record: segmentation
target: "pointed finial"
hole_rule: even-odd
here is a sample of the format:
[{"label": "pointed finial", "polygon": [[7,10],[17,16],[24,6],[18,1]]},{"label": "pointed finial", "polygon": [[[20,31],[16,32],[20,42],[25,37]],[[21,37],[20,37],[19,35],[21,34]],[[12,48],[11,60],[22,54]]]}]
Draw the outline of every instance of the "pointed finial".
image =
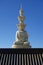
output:
[{"label": "pointed finial", "polygon": [[24,15],[23,14],[22,4],[21,3],[20,10],[20,16]]},{"label": "pointed finial", "polygon": [[22,11],[22,0],[20,0],[20,8]]},{"label": "pointed finial", "polygon": [[22,3],[21,5],[21,11],[22,9]]}]

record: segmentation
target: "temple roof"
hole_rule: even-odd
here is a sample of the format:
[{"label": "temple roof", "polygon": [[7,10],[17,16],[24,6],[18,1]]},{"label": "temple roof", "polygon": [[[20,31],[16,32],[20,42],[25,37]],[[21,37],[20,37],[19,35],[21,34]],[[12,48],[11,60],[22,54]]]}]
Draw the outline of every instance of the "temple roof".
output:
[{"label": "temple roof", "polygon": [[14,49],[8,48],[10,49],[0,49],[0,65],[43,65],[43,49],[39,48],[41,49],[36,48],[38,49],[34,48],[29,49],[31,48],[27,49]]}]

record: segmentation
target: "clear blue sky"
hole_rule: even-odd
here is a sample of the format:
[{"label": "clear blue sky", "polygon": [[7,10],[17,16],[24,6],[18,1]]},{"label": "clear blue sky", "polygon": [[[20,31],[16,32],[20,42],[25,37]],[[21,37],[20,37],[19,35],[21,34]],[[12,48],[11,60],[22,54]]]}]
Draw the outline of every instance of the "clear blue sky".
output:
[{"label": "clear blue sky", "polygon": [[11,48],[12,45],[15,40],[15,34],[17,30],[16,24],[18,24],[18,22],[19,22],[17,18],[19,15],[20,4],[22,3],[22,6],[24,11],[25,19],[26,17],[25,21],[24,21],[27,26],[26,27],[27,33],[30,34],[30,38],[29,36],[28,41],[30,41],[31,46],[34,48],[43,48],[43,0],[0,0],[0,48]]}]

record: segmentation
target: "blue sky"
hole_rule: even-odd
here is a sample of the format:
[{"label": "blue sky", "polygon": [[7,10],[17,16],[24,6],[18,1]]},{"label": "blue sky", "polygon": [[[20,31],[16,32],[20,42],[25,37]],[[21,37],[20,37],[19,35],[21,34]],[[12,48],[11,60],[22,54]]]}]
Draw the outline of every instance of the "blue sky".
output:
[{"label": "blue sky", "polygon": [[17,29],[18,31],[16,24],[20,23],[19,22],[17,18],[19,15],[20,4],[22,3],[22,7],[24,11],[25,21],[24,21],[27,26],[26,25],[26,29],[25,29],[30,36],[28,39],[29,42],[30,40],[30,45],[34,48],[43,48],[43,0],[0,0],[0,48],[11,48],[12,45],[15,40],[15,36]]}]

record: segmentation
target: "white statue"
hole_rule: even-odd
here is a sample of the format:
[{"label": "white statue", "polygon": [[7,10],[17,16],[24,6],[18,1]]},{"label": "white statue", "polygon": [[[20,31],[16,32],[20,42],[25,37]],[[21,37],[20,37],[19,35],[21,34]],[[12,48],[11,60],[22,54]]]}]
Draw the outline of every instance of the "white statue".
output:
[{"label": "white statue", "polygon": [[24,21],[25,17],[23,15],[23,11],[24,10],[20,9],[20,16],[18,17],[19,21],[19,22],[18,26],[17,24],[18,30],[16,33],[16,40],[13,46],[11,47],[16,48],[29,48],[30,46],[29,42],[28,41],[28,35],[26,31],[25,32],[25,28],[26,24],[25,26]]},{"label": "white statue", "polygon": [[25,42],[28,40],[28,35],[26,31],[17,31],[16,34],[16,41]]}]

